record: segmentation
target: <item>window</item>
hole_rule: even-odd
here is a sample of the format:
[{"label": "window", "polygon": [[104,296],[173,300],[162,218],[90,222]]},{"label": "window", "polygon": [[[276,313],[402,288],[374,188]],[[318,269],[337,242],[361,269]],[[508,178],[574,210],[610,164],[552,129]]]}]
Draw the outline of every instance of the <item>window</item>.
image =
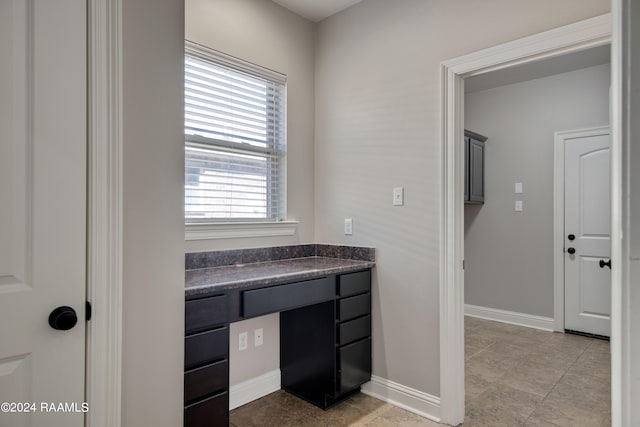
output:
[{"label": "window", "polygon": [[285,123],[285,76],[187,41],[185,59],[185,223],[208,223],[238,221],[281,221],[286,218],[285,165],[286,160]]}]

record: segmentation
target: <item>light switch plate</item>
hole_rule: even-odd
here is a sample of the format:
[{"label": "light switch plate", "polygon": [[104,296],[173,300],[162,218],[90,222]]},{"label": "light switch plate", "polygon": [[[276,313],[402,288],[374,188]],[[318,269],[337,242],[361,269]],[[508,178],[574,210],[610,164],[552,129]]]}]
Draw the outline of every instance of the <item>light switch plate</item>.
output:
[{"label": "light switch plate", "polygon": [[351,218],[345,218],[344,223],[344,234],[347,235],[352,235],[353,233],[353,222]]},{"label": "light switch plate", "polygon": [[397,187],[393,189],[393,205],[396,206],[400,206],[404,205],[404,191],[403,187]]},{"label": "light switch plate", "polygon": [[523,192],[523,186],[522,182],[516,182],[515,185],[515,194],[522,194]]}]

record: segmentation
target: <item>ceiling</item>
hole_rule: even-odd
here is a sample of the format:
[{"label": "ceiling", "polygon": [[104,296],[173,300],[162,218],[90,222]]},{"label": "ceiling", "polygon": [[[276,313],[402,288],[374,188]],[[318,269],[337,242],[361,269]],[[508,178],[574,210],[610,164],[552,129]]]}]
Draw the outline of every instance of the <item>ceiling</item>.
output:
[{"label": "ceiling", "polygon": [[465,79],[465,92],[468,93],[526,81],[577,70],[592,66],[610,63],[610,44],[605,45],[551,58],[515,66],[472,77]]},{"label": "ceiling", "polygon": [[314,22],[318,22],[359,2],[363,0],[272,0],[276,3],[309,20]]}]

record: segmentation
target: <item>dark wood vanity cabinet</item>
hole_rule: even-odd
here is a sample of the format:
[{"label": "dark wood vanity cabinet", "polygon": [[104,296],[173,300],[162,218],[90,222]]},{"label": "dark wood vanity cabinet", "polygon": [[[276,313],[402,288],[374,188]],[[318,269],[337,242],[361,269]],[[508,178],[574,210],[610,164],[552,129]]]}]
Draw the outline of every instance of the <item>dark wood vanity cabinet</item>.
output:
[{"label": "dark wood vanity cabinet", "polygon": [[328,407],[354,392],[371,377],[371,271],[367,270],[291,283],[226,290],[217,295],[187,300],[185,310],[184,427],[217,426],[229,426],[229,323],[280,311],[281,384],[283,389],[323,408]]},{"label": "dark wood vanity cabinet", "polygon": [[336,297],[332,301],[282,312],[280,316],[282,388],[322,408],[327,408],[360,388],[362,384],[370,380],[371,374],[371,282],[370,270],[336,276],[335,291]]}]

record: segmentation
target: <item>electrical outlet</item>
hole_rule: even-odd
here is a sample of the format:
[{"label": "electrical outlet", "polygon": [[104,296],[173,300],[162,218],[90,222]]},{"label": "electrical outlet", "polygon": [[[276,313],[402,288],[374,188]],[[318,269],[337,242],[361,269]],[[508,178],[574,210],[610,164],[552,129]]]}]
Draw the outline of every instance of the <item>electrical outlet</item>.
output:
[{"label": "electrical outlet", "polygon": [[353,222],[351,218],[345,218],[344,223],[344,234],[347,235],[352,235],[353,233]]},{"label": "electrical outlet", "polygon": [[248,334],[247,332],[243,332],[239,334],[239,345],[238,347],[239,351],[242,351],[247,349],[248,347]]},{"label": "electrical outlet", "polygon": [[254,346],[257,347],[262,346],[263,344],[263,328],[258,328],[260,329],[255,329],[254,334]]},{"label": "electrical outlet", "polygon": [[522,212],[523,210],[523,201],[521,200],[516,200],[515,203],[515,211],[518,212]]}]

